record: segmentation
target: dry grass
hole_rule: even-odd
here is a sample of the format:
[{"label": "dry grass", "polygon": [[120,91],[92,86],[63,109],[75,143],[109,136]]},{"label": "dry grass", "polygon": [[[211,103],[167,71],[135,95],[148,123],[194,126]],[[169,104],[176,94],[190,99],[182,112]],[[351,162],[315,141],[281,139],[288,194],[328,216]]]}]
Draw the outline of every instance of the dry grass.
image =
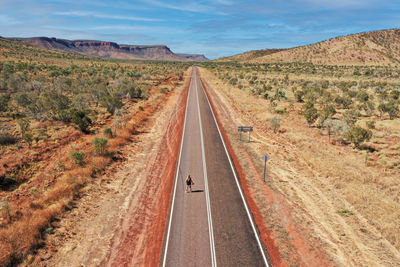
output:
[{"label": "dry grass", "polygon": [[[94,137],[81,138],[74,143],[62,159],[64,171],[61,172],[61,176],[56,179],[54,185],[49,188],[46,193],[36,196],[27,203],[23,203],[28,206],[24,213],[14,212],[17,208],[10,207],[12,220],[11,223],[0,228],[0,266],[6,266],[16,264],[26,257],[26,255],[38,246],[43,243],[44,231],[48,227],[53,218],[65,210],[69,205],[70,201],[79,196],[80,189],[91,180],[93,176],[105,169],[111,162],[111,155],[118,152],[120,146],[127,144],[132,141],[132,136],[135,132],[135,128],[146,120],[146,118],[156,110],[168,94],[164,94],[163,97],[155,98],[146,102],[146,108],[142,111],[133,110],[131,114],[126,118],[127,122],[124,128],[121,127],[115,137],[109,140],[108,153],[106,156],[98,156],[93,153],[93,149],[91,141]],[[85,166],[79,166],[73,163],[69,156],[74,151],[83,151],[85,154]],[[103,135],[99,134],[96,136],[100,137]]]},{"label": "dry grass", "polygon": [[[289,216],[297,221],[296,227],[303,228],[310,241],[316,244],[320,243],[322,248],[337,265],[370,266],[372,264],[397,266],[400,261],[400,230],[398,223],[400,216],[400,184],[398,170],[387,170],[376,164],[366,163],[364,154],[358,152],[347,146],[332,146],[327,142],[327,138],[314,129],[307,127],[302,117],[294,112],[281,116],[281,123],[284,133],[274,134],[268,127],[268,119],[275,115],[269,112],[267,101],[232,86],[223,83],[208,71],[202,70],[218,97],[225,105],[224,112],[233,118],[235,124],[246,124],[255,126],[252,143],[245,145],[247,153],[251,156],[254,162],[259,162],[259,156],[267,152],[273,158],[269,164],[270,179],[269,185],[275,192],[279,192],[293,206],[293,213]],[[254,191],[257,203],[265,216],[269,216],[263,199],[268,197],[258,180],[260,176],[247,177]],[[234,125],[225,125],[231,134],[231,143],[238,142]],[[350,210],[354,215],[342,216],[336,212],[343,209]],[[258,173],[262,173],[262,169],[258,165]],[[384,136],[379,141],[385,142]],[[281,223],[286,226],[287,221]],[[279,205],[276,211],[280,212]],[[285,220],[291,220],[288,216]]]}]

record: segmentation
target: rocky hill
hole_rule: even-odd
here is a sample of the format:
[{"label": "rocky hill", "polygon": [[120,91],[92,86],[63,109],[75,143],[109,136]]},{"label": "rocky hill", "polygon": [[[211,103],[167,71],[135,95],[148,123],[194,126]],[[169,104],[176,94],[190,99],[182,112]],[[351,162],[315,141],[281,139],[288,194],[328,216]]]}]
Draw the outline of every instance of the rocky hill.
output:
[{"label": "rocky hill", "polygon": [[130,45],[118,44],[114,42],[109,42],[90,40],[68,40],[55,38],[41,37],[34,37],[32,38],[10,38],[11,40],[24,42],[25,43],[43,48],[81,54],[89,56],[105,58],[125,59],[146,60],[156,60],[179,61],[203,61],[208,60],[204,55],[195,55],[187,54],[181,55],[173,53],[166,45]]},{"label": "rocky hill", "polygon": [[208,61],[209,59],[204,56],[205,55],[199,54],[182,54],[181,53],[177,54],[177,55],[190,61]]},{"label": "rocky hill", "polygon": [[262,50],[254,50],[250,51],[240,54],[228,57],[225,57],[215,60],[219,62],[240,61],[247,61],[264,56],[279,52],[285,50],[283,49],[264,49]]},{"label": "rocky hill", "polygon": [[[257,56],[257,51],[252,51],[229,58],[233,61],[238,61],[258,63],[287,62],[308,62],[316,64],[349,65],[379,65],[400,64],[400,29],[394,29],[392,30],[385,30],[362,33],[334,38],[329,40],[310,45],[292,48],[264,55]],[[249,53],[252,56],[248,57]]]}]

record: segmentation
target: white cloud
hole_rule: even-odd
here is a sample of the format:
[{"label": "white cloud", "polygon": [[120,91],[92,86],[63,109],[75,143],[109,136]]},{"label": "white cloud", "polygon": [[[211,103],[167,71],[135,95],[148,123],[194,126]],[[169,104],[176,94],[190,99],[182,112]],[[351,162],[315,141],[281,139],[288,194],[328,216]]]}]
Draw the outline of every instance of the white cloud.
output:
[{"label": "white cloud", "polygon": [[93,12],[75,11],[69,11],[67,12],[57,12],[53,14],[63,16],[88,17],[100,18],[109,19],[123,20],[134,21],[156,22],[162,21],[164,20],[153,18],[148,18],[132,16],[127,16],[113,15],[98,13]]},{"label": "white cloud", "polygon": [[[378,3],[378,0],[333,0],[335,1],[329,0],[295,0],[298,2],[302,3],[306,2],[316,7],[335,8],[364,8],[369,7],[374,4]],[[379,0],[379,2],[385,2],[385,0]]]},{"label": "white cloud", "polygon": [[210,12],[210,11],[209,7],[199,4],[195,2],[186,2],[183,4],[172,4],[166,3],[156,0],[144,0],[141,2],[159,7],[176,10],[183,11],[193,12],[198,13],[203,13]]}]

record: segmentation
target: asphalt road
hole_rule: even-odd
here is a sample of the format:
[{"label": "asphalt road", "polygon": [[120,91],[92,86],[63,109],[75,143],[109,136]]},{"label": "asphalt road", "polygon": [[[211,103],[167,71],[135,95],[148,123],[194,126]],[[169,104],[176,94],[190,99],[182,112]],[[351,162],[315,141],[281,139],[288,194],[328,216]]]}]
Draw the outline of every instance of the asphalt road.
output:
[{"label": "asphalt road", "polygon": [[[228,156],[208,100],[198,76],[198,71],[194,67],[188,96],[184,130],[170,211],[170,215],[164,242],[164,248],[160,263],[160,266],[267,266],[266,253],[256,233],[255,226],[251,219],[231,163]],[[189,173],[194,179],[193,193],[185,193],[184,180]]]}]

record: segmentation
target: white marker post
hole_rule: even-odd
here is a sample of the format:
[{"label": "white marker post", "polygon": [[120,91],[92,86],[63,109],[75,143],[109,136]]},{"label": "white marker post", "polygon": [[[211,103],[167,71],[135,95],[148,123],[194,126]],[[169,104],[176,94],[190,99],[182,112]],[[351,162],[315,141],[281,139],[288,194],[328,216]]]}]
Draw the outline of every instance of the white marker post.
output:
[{"label": "white marker post", "polygon": [[271,160],[269,159],[271,158],[267,155],[269,154],[265,154],[265,155],[261,157],[264,161],[264,184],[266,181],[266,165],[267,161]]}]

